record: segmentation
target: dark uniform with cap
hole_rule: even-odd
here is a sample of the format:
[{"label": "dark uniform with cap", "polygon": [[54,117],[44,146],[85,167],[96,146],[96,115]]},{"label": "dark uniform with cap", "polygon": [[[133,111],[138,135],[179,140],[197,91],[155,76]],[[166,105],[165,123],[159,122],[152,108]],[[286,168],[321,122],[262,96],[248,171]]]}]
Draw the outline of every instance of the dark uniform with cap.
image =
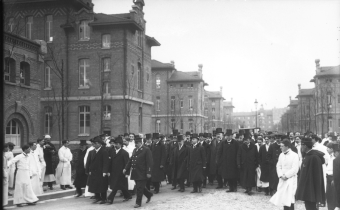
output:
[{"label": "dark uniform with cap", "polygon": [[[135,180],[136,184],[136,196],[137,194],[136,202],[136,206],[134,207],[140,207],[141,205],[143,193],[148,199],[147,202],[148,203],[153,195],[146,187],[147,179],[148,179],[147,175],[151,176],[152,172],[152,167],[153,163],[152,154],[149,148],[145,146],[141,145],[141,146],[137,148],[137,145],[134,150],[132,155],[127,164],[125,168],[126,171],[125,174],[130,174],[130,169],[131,171],[131,180]],[[135,139],[135,144],[143,142],[141,141],[143,140],[139,137]]]},{"label": "dark uniform with cap", "polygon": [[[203,171],[206,167],[206,156],[204,148],[202,147],[200,143],[197,143],[192,146],[189,151],[189,158],[188,163],[190,182],[192,182],[194,188],[192,192],[193,193],[202,191],[201,187],[203,179],[204,179]],[[198,138],[197,134],[193,134],[193,138]]]}]

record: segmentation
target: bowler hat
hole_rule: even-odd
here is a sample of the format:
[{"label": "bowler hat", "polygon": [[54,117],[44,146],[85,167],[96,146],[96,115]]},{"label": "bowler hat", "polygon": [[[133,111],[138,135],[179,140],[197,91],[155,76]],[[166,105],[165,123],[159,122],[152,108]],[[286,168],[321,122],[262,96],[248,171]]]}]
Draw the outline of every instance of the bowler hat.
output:
[{"label": "bowler hat", "polygon": [[185,134],[186,136],[191,135],[191,132],[187,131]]},{"label": "bowler hat", "polygon": [[122,145],[123,144],[123,140],[122,137],[117,137],[114,141],[114,143],[118,143]]},{"label": "bowler hat", "polygon": [[135,143],[137,143],[142,142],[142,138],[139,136],[134,139]]},{"label": "bowler hat", "polygon": [[193,133],[191,137],[192,139],[195,138],[197,139],[198,138],[198,134],[197,133],[194,133],[194,135]]},{"label": "bowler hat", "polygon": [[176,129],[173,130],[173,135],[176,136],[179,134],[178,130]]}]

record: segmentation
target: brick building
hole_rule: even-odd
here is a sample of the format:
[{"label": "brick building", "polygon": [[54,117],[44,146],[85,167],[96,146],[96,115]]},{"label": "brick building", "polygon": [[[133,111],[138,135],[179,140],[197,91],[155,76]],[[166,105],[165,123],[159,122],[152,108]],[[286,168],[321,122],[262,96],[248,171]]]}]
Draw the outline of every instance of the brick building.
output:
[{"label": "brick building", "polygon": [[23,20],[26,29],[20,34],[32,40],[43,40],[47,41],[48,54],[44,57],[44,70],[40,74],[43,82],[41,97],[41,109],[39,135],[50,134],[53,140],[58,142],[63,139],[88,139],[104,132],[114,136],[125,132],[144,133],[151,132],[151,118],[153,105],[152,98],[151,73],[151,47],[160,45],[157,40],[145,34],[145,22],[143,9],[145,5],[143,0],[136,0],[129,13],[119,14],[105,14],[93,12],[93,5],[91,0],[17,0],[13,8],[11,1],[7,1],[6,6],[12,8],[7,16],[13,22]]},{"label": "brick building", "polygon": [[204,126],[206,118],[204,115],[204,87],[206,84],[202,77],[202,65],[199,65],[199,71],[185,72],[178,71],[175,67],[174,62],[170,63],[163,63],[152,59],[152,87],[154,107],[152,119],[153,132],[157,132],[165,134],[171,134],[173,129],[177,129],[182,133],[188,131],[199,133],[200,132],[204,132]]},{"label": "brick building", "polygon": [[205,91],[204,100],[204,114],[207,118],[205,122],[204,129],[205,132],[210,132],[210,133],[217,128],[222,128],[224,120],[223,115],[223,103],[224,99],[222,95],[222,87],[220,87],[220,91]]},{"label": "brick building", "polygon": [[298,86],[298,94],[296,97],[298,100],[297,112],[298,126],[298,130],[302,133],[304,133],[308,131],[312,131],[314,133],[316,132],[315,127],[315,112],[316,110],[314,109],[315,105],[314,96],[314,88],[308,89],[302,89],[300,83]]},{"label": "brick building", "polygon": [[235,125],[235,121],[233,119],[233,110],[235,107],[233,105],[233,99],[230,100],[232,101],[224,101],[223,104],[223,127],[222,127],[224,130],[229,129],[235,130],[239,128],[236,126]]},{"label": "brick building", "polygon": [[34,141],[41,136],[40,123],[41,118],[40,111],[41,73],[43,70],[43,61],[40,56],[40,44],[17,35],[5,32],[4,35],[4,85],[4,118],[5,142],[13,142],[16,146],[14,150],[15,154],[22,149],[19,148],[30,141]]},{"label": "brick building", "polygon": [[271,131],[274,129],[273,114],[273,110],[265,110],[262,105],[259,110],[255,111],[247,112],[234,112],[233,115],[233,120],[235,124],[236,128],[252,128],[257,127],[262,129],[260,130]]}]

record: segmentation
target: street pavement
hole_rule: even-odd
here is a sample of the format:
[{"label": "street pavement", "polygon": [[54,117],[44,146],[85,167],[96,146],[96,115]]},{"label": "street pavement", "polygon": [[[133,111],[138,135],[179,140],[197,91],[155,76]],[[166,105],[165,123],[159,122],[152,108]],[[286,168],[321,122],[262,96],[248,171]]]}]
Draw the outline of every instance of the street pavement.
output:
[{"label": "street pavement", "polygon": [[[226,189],[215,190],[216,184],[213,186],[209,186],[200,193],[191,194],[192,187],[186,189],[186,191],[182,193],[175,190],[171,190],[171,185],[166,185],[164,181],[159,193],[153,196],[150,203],[146,204],[146,198],[143,196],[142,207],[138,209],[157,210],[174,210],[178,209],[187,210],[205,209],[212,210],[282,210],[284,207],[277,207],[270,203],[269,202],[270,196],[264,196],[264,193],[255,192],[252,196],[245,194],[243,189],[239,188],[237,193],[226,193]],[[39,202],[34,206],[15,207],[17,206],[4,208],[7,209],[43,210],[100,210],[104,209],[117,210],[133,209],[135,202],[136,196],[133,196],[133,199],[127,202],[123,202],[123,197],[116,197],[114,202],[112,205],[102,204],[92,204],[92,200],[88,198],[76,198],[73,196],[68,196],[63,198],[53,199]],[[295,210],[304,210],[304,203],[299,201],[295,205]],[[326,210],[326,208],[321,208],[318,210]]]}]

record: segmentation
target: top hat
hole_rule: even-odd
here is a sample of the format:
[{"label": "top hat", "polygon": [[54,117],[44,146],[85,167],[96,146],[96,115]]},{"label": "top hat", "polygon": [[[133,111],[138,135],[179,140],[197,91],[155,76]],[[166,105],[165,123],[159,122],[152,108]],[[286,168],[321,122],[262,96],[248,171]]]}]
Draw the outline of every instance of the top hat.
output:
[{"label": "top hat", "polygon": [[173,135],[176,136],[179,134],[178,130],[177,129],[173,129]]},{"label": "top hat", "polygon": [[154,139],[158,139],[159,137],[159,133],[153,133],[152,138]]},{"label": "top hat", "polygon": [[204,133],[199,133],[199,137],[204,137]]},{"label": "top hat", "polygon": [[152,136],[151,133],[147,133],[149,134],[146,134],[146,139],[151,139]]},{"label": "top hat", "polygon": [[223,133],[222,128],[216,128],[216,131],[215,129],[216,134]]},{"label": "top hat", "polygon": [[123,140],[122,137],[117,137],[114,141],[114,143],[118,143],[122,145],[123,144]]},{"label": "top hat", "polygon": [[177,138],[178,143],[179,142],[183,140],[184,140],[184,136],[182,135],[178,135]]},{"label": "top hat", "polygon": [[232,135],[232,129],[227,129],[225,135],[228,136]]},{"label": "top hat", "polygon": [[192,139],[195,138],[197,139],[198,138],[198,134],[197,133],[194,133],[194,135],[193,133],[191,137]]},{"label": "top hat", "polygon": [[80,140],[80,145],[88,145],[86,140]]},{"label": "top hat", "polygon": [[186,136],[191,135],[191,132],[187,131],[185,134]]}]

